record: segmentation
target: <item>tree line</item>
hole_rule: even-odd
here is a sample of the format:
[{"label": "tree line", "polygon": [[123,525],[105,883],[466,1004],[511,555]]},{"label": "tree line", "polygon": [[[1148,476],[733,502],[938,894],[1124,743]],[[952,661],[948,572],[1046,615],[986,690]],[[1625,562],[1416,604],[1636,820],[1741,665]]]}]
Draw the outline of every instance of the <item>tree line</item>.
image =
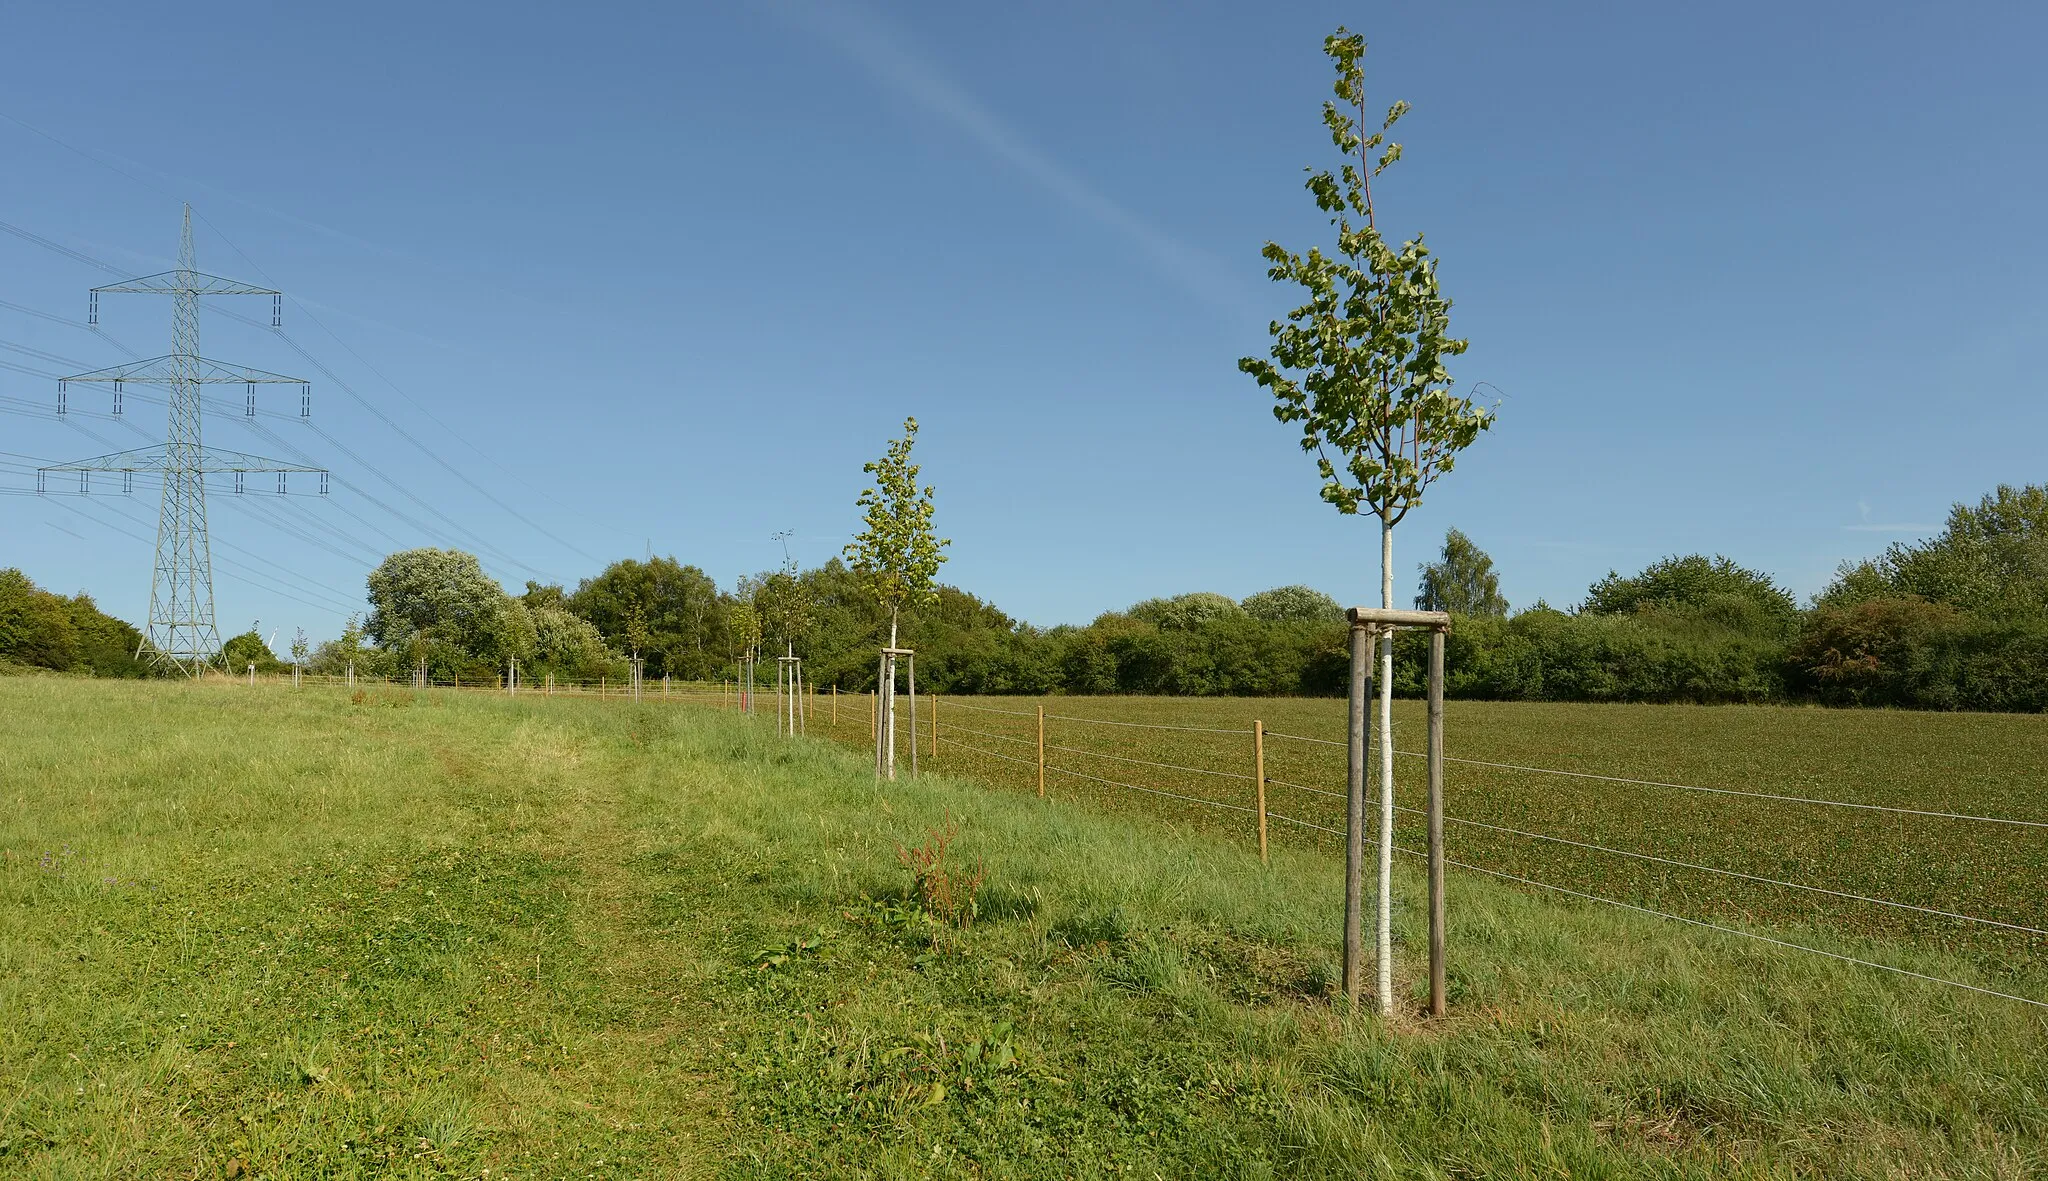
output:
[{"label": "tree line", "polygon": [[[2048,486],[2002,487],[1973,504],[1956,505],[1939,535],[1845,566],[1826,590],[1804,605],[1769,576],[1716,555],[1671,556],[1632,574],[1608,573],[1567,609],[1539,603],[1515,611],[1502,597],[1492,560],[1455,529],[1416,579],[1415,605],[1452,611],[1447,692],[1456,697],[1530,701],[1783,702],[2016,711],[2048,710]],[[651,679],[730,680],[751,645],[768,658],[793,648],[814,685],[858,693],[875,687],[875,648],[888,637],[890,611],[845,561],[761,572],[725,589],[701,569],[669,557],[618,560],[572,588],[534,583],[510,594],[461,551],[417,548],[389,556],[367,579],[369,612],[304,657],[309,671],[405,676],[423,660],[433,677],[489,682],[516,659],[525,677],[623,681],[635,656]],[[951,694],[1339,695],[1349,651],[1338,602],[1311,588],[1287,585],[1239,600],[1204,592],[1147,600],[1080,626],[1032,627],[960,587],[938,585],[934,600],[899,615],[900,645],[917,650],[920,688]],[[18,570],[0,570],[0,663],[110,676],[147,676],[139,632],[84,596],[43,591]],[[1401,694],[1421,693],[1424,652],[1420,641],[1398,645],[1393,684]],[[228,640],[233,667],[286,668],[254,632]]]},{"label": "tree line", "polygon": [[[1530,701],[1779,702],[2020,711],[2048,709],[2048,487],[2002,487],[1975,504],[1956,505],[1940,535],[1844,567],[1821,594],[1804,606],[1770,576],[1717,555],[1670,556],[1632,574],[1607,573],[1574,606],[1510,609],[1491,559],[1456,529],[1418,574],[1414,605],[1452,612],[1447,692],[1456,697]],[[531,668],[584,679],[625,676],[629,657],[641,657],[648,677],[730,679],[748,650],[803,655],[813,685],[857,692],[875,688],[875,647],[890,634],[891,613],[856,572],[837,558],[813,569],[765,571],[725,590],[700,569],[669,558],[618,561],[572,590],[529,583],[518,597],[499,591],[466,554],[413,550],[390,559],[371,580],[372,615],[364,635],[323,647],[315,663],[351,652],[358,661],[426,653],[434,675],[492,676],[511,654]],[[939,585],[933,600],[899,616],[900,645],[917,650],[921,687],[952,694],[1338,695],[1344,690],[1349,646],[1338,602],[1306,586],[1283,586],[1239,600],[1201,592],[1143,601],[1082,626],[1032,627],[959,587]],[[1398,644],[1393,685],[1403,695],[1423,691],[1423,643]]]}]

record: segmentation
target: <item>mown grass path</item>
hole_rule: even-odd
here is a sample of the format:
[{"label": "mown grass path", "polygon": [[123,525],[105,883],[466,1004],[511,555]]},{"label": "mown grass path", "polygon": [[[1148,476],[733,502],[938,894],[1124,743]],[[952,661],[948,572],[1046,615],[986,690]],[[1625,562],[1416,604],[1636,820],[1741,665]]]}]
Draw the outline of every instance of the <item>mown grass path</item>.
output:
[{"label": "mown grass path", "polygon": [[[2027,1176],[2048,1167],[2048,1022],[2013,1006],[1605,911],[1584,911],[1462,882],[1454,916],[1453,1018],[1419,1019],[1414,956],[1402,964],[1403,1013],[1391,1024],[1338,1012],[1329,996],[1337,895],[1333,861],[1314,849],[1283,849],[1263,868],[1240,839],[940,779],[877,785],[856,756],[713,713],[609,702],[239,690],[231,686],[113,685],[47,679],[0,681],[0,1176],[33,1177],[472,1177],[1724,1175]],[[987,873],[972,926],[940,924],[907,893],[896,850],[950,821],[960,826],[954,859]],[[1901,950],[1901,961],[1970,979],[1969,963]]]}]

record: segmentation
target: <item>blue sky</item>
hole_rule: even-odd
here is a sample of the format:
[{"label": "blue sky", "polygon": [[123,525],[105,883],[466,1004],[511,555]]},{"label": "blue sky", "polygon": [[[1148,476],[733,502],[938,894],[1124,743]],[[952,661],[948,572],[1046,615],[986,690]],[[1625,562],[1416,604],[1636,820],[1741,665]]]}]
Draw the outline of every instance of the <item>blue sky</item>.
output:
[{"label": "blue sky", "polygon": [[[231,412],[209,417],[208,443],[265,454],[300,448],[345,481],[330,500],[212,497],[222,629],[334,634],[375,558],[402,543],[476,548],[511,589],[536,576],[570,582],[650,546],[731,581],[780,560],[779,529],[807,565],[834,555],[856,525],[860,468],[911,413],[953,558],[944,575],[1033,623],[1078,622],[1148,595],[1308,582],[1352,602],[1377,594],[1374,529],[1319,502],[1313,469],[1234,360],[1265,349],[1265,322],[1291,304],[1257,256],[1268,237],[1299,249],[1328,237],[1300,182],[1330,152],[1316,115],[1329,83],[1319,39],[1341,21],[1367,34],[1371,101],[1410,100],[1406,159],[1381,188],[1386,227],[1428,233],[1470,348],[1454,375],[1504,391],[1500,420],[1396,535],[1399,587],[1454,524],[1495,555],[1512,602],[1573,603],[1598,576],[1685,551],[1723,552],[1811,594],[1839,562],[1927,532],[1956,500],[2045,476],[2048,235],[2041,221],[2048,11],[2027,5],[1250,5],[1105,2],[1006,6],[774,0],[734,6],[274,6],[38,5],[12,13],[0,109],[0,221],[124,270],[161,270],[175,254],[179,200],[195,202],[201,268],[291,291],[286,332],[354,397],[269,333],[209,313],[207,355],[314,378],[315,433],[279,390],[254,434]],[[0,561],[138,621],[146,611],[154,498],[108,496],[0,496]],[[118,347],[76,326],[103,271],[8,232],[1,239],[0,409],[52,404],[55,371],[120,361]],[[31,487],[21,456],[66,460],[161,437],[161,408],[130,399],[124,422],[0,412],[0,487]],[[167,300],[107,296],[104,335],[146,356],[168,351]],[[105,394],[73,389],[72,406],[105,411]]]}]

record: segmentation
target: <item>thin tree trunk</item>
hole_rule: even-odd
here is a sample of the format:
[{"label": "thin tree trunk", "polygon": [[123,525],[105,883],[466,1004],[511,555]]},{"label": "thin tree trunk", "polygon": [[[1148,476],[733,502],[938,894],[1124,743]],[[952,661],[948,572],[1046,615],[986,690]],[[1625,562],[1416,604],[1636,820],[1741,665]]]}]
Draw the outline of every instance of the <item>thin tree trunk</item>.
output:
[{"label": "thin tree trunk", "polygon": [[[1379,690],[1380,816],[1378,849],[1377,954],[1377,1002],[1381,1015],[1390,1015],[1393,1007],[1392,988],[1391,889],[1395,806],[1393,782],[1393,750],[1391,713],[1394,628],[1383,630]],[[1381,546],[1382,585],[1382,608],[1393,608],[1393,527],[1383,516]]]},{"label": "thin tree trunk", "polygon": [[884,741],[887,779],[895,780],[895,677],[895,656],[892,650],[897,647],[898,633],[898,608],[891,606],[891,627],[889,647],[892,651],[884,660],[888,682],[885,693],[886,708],[883,712],[885,731]]}]

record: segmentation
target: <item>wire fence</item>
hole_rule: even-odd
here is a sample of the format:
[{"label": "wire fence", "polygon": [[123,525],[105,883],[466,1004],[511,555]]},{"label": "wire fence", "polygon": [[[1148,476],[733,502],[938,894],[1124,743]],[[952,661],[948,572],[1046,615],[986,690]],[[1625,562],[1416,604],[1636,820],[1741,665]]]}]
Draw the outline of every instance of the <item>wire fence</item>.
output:
[{"label": "wire fence", "polygon": [[[1346,741],[1246,725],[1234,727],[1049,713],[946,697],[936,704],[941,716],[963,709],[988,720],[974,727],[934,718],[933,767],[1026,786],[1041,772],[1052,784],[1093,788],[1096,799],[1123,795],[1171,805],[1175,815],[1208,814],[1225,830],[1251,836],[1243,817],[1256,813],[1312,842],[1343,841],[1345,793],[1311,775],[1287,774],[1290,761],[1283,744],[1325,753],[1324,772],[1341,785]],[[1594,859],[1637,864],[1673,874],[1804,896],[1817,902],[1882,910],[1941,925],[1934,938],[1908,939],[1950,947],[1950,928],[1964,927],[2022,940],[2033,955],[2048,949],[2048,923],[1893,898],[1839,884],[1710,863],[1710,857],[1678,856],[1577,834],[1561,835],[1487,816],[1477,795],[1460,796],[1453,782],[1450,796],[1458,805],[1444,820],[1466,834],[1569,852],[1585,867]],[[2039,1007],[2044,1003],[2018,993],[1921,972],[1716,920],[1729,910],[1745,922],[1758,907],[1738,903],[1729,907],[1650,904],[1590,888],[1567,874],[1523,872],[1511,857],[1487,865],[1470,854],[1497,851],[1499,846],[1475,848],[1452,863],[1458,870],[1743,937],[1786,950],[1804,952]],[[1488,759],[1447,757],[1445,763],[1488,775],[1559,776],[1591,787],[1688,791],[1752,806],[1841,809],[1903,822],[1917,818],[2024,831],[2048,826],[2025,818],[1722,787]],[[1835,930],[1822,912],[1805,924],[1856,940],[1860,932]],[[1423,809],[1396,805],[1405,822],[1423,818]],[[1213,790],[1233,782],[1247,789],[1235,799]],[[1253,768],[1255,737],[1261,736],[1265,765]],[[1666,882],[1641,882],[1656,903]],[[1212,757],[1196,760],[1171,756],[1203,748]],[[1694,900],[1694,891],[1681,888],[1671,894],[1681,904]],[[1124,771],[1098,773],[1092,764],[1113,764]],[[961,768],[955,755],[988,762]],[[1424,755],[1396,748],[1405,760]]]},{"label": "wire fence", "polygon": [[[952,698],[927,697],[915,730],[899,708],[897,749],[921,751],[924,770],[967,775],[992,783],[1081,797],[1108,804],[1143,801],[1144,810],[1250,837],[1246,816],[1277,823],[1315,844],[1344,837],[1345,792],[1309,780],[1322,776],[1343,782],[1345,741],[1272,730],[1254,722],[1234,727],[1049,713]],[[1593,833],[1562,835],[1467,811],[1484,808],[1493,794],[1461,790],[1452,782],[1445,822],[1489,843],[1447,862],[1458,869],[1541,891],[1645,914],[1803,953],[2043,1008],[2048,1001],[1909,969],[1729,924],[1772,910],[1754,901],[1701,893],[1685,883],[1702,879],[1797,895],[1816,902],[1877,910],[1940,926],[1904,929],[1905,941],[1958,949],[1957,929],[2005,939],[1987,949],[2013,968],[2028,967],[2048,953],[2048,922],[2035,915],[2000,917],[1881,896],[1877,893],[1608,843]],[[1492,776],[1563,778],[1595,787],[1688,792],[1754,806],[1837,808],[1903,825],[1916,820],[1979,825],[2018,836],[2048,825],[2031,819],[1714,786],[1447,755],[1444,763]],[[808,722],[818,736],[870,750],[877,736],[873,695],[810,690],[805,698]],[[756,686],[751,700],[733,683],[641,681],[637,699],[758,712],[776,708],[774,686]],[[519,683],[519,693],[627,700],[636,696],[631,682],[555,680]],[[1608,861],[1652,867],[1683,879],[1607,878],[1595,864]],[[1793,926],[1822,928],[1849,938],[1869,938],[1870,931],[1841,931],[1839,911],[1814,911]],[[428,687],[507,694],[505,679],[491,683],[430,679]],[[1635,902],[1592,887],[1604,880],[1620,881],[1650,898]],[[415,688],[409,680],[357,677],[354,684]],[[1576,860],[1530,860],[1529,847],[1568,853]],[[986,720],[968,727],[946,719],[958,710]],[[1745,849],[1741,830],[1732,830],[1723,852]],[[307,684],[342,684],[344,677],[305,675]],[[1396,804],[1400,817],[1422,817],[1422,809]],[[1096,772],[1104,762],[1123,769],[1116,776]],[[1492,865],[1470,859],[1473,852],[1489,855]],[[1232,783],[1242,786],[1233,796],[1219,790]],[[1201,760],[1166,756],[1201,752]],[[1657,831],[1647,820],[1638,835]],[[1928,849],[1923,864],[1940,860]]]}]

